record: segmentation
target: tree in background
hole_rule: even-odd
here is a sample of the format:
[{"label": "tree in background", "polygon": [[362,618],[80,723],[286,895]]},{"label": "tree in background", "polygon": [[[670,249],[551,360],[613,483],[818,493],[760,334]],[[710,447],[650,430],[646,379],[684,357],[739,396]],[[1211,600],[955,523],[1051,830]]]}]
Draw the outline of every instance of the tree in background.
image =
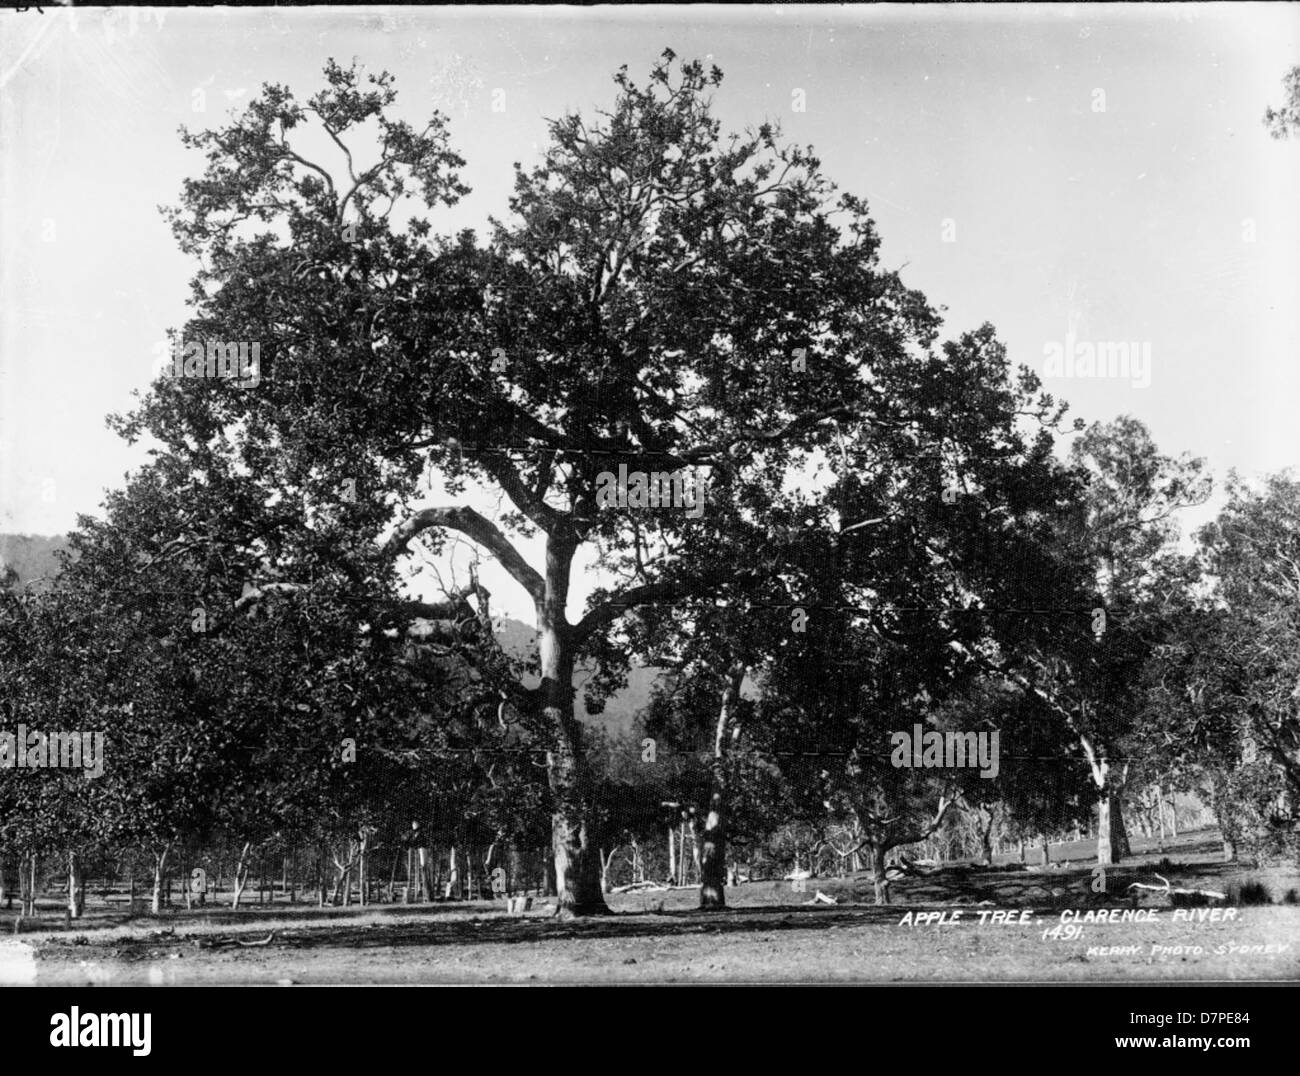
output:
[{"label": "tree in background", "polygon": [[1272,137],[1276,139],[1286,139],[1293,130],[1300,131],[1300,66],[1294,66],[1284,78],[1283,83],[1286,98],[1280,110],[1267,106],[1264,116],[1264,122]]}]

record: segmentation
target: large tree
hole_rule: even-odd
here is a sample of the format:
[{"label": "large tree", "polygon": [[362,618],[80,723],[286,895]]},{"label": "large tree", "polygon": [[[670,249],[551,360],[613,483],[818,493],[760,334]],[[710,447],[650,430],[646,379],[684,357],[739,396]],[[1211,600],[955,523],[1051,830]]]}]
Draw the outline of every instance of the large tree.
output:
[{"label": "large tree", "polygon": [[[542,164],[517,171],[512,213],[483,243],[473,233],[433,237],[427,211],[462,194],[441,116],[419,131],[390,116],[396,98],[389,78],[328,65],[326,89],[302,104],[285,87],[271,86],[229,127],[186,137],[209,155],[205,175],[189,182],[172,220],[184,249],[202,258],[186,340],[262,342],[262,374],[256,387],[161,381],[123,430],[152,433],[184,467],[243,466],[265,505],[290,513],[305,495],[334,505],[338,523],[313,553],[356,582],[389,578],[416,536],[460,532],[496,558],[535,603],[543,682],[527,701],[548,737],[554,851],[563,910],[603,911],[597,853],[588,830],[592,788],[571,686],[575,661],[592,639],[632,606],[687,596],[667,558],[637,561],[638,533],[650,529],[667,550],[688,543],[693,520],[681,509],[601,506],[597,496],[611,473],[726,469],[738,477],[786,466],[791,451],[829,444],[834,420],[899,427],[890,384],[932,338],[936,315],[877,262],[879,239],[861,201],[836,192],[810,151],[783,144],[772,126],[724,137],[707,100],[722,75],[665,54],[643,87],[619,71],[612,111],[554,120]],[[420,507],[417,478],[432,466],[455,491],[471,480],[504,493],[513,510],[494,523],[467,504]],[[602,550],[618,580],[575,621],[568,619],[569,575],[583,544]],[[315,586],[285,548],[246,558],[250,586]],[[347,158],[344,175],[305,155],[296,137],[312,124]],[[544,536],[544,563],[528,564],[507,533]],[[379,141],[375,164],[353,164],[370,130]]]}]

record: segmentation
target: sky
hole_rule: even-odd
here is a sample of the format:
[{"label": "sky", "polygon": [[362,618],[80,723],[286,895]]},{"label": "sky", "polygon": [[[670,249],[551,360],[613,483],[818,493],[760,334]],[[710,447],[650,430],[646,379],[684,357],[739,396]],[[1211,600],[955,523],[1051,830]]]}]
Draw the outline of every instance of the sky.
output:
[{"label": "sky", "polygon": [[[713,106],[726,131],[776,120],[789,141],[812,145],[838,186],[865,198],[882,237],[882,261],[944,310],[944,339],[991,321],[1014,361],[1045,374],[1049,355],[1124,342],[1151,364],[1127,377],[1049,376],[1044,384],[1089,423],[1130,413],[1145,422],[1163,452],[1201,455],[1219,480],[1232,468],[1255,477],[1297,464],[1300,388],[1300,139],[1273,141],[1261,122],[1266,106],[1282,104],[1282,75],[1300,60],[1300,5],[1212,4],[1160,5],[471,8],[35,9],[0,13],[0,532],[61,534],[147,458],[103,425],[149,384],[167,330],[182,325],[193,263],[178,251],[157,207],[176,203],[183,179],[198,174],[202,157],[181,147],[177,127],[216,127],[268,82],[285,83],[304,99],[320,88],[327,57],[395,75],[399,114],[413,122],[440,107],[472,194],[429,218],[436,229],[483,228],[489,216],[506,216],[513,162],[535,162],[546,139],[546,119],[611,104],[614,72],[624,63],[640,82],[664,46],[724,70]],[[528,603],[502,572],[483,575],[501,608],[531,621]],[[578,582],[570,606],[576,614],[587,586]],[[1218,498],[1184,524],[1205,522]]]}]

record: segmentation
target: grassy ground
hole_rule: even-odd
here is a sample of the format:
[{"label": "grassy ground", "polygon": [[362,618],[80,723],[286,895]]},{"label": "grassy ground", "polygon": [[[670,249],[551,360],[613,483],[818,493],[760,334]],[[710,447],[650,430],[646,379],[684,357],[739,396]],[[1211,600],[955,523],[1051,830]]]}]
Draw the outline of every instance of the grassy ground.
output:
[{"label": "grassy ground", "polygon": [[[1105,893],[1100,893],[1084,848],[1053,847],[1053,857],[1079,855],[1063,869],[1025,869],[1003,863],[990,870],[955,867],[895,884],[890,908],[873,907],[870,876],[808,880],[806,892],[795,892],[789,882],[753,882],[728,890],[729,911],[707,915],[694,910],[695,890],[612,895],[613,916],[581,921],[557,921],[543,905],[522,917],[507,917],[498,902],[322,909],[300,905],[255,906],[239,912],[199,910],[127,922],[120,912],[97,909],[69,929],[48,922],[17,937],[0,921],[0,980],[46,983],[294,983],[545,982],[1009,981],[1270,980],[1300,978],[1300,905],[1240,906],[1217,915],[1177,920],[1166,896],[1125,894],[1131,881],[1156,883],[1149,867],[1163,855],[1138,843],[1138,856],[1107,872]],[[1223,864],[1216,835],[1202,832],[1165,844],[1173,869],[1160,871],[1176,885],[1236,892],[1247,879],[1265,883],[1276,902],[1300,882],[1296,874]],[[1080,923],[1082,936],[1043,939],[1043,931],[1062,925],[1062,915],[1106,908],[1156,908],[1158,922]],[[962,911],[958,923],[915,927],[901,922],[908,911]],[[1010,911],[1015,925],[979,923],[979,912]],[[817,890],[839,901],[834,905],[804,905]],[[1100,953],[1115,946],[1138,946],[1136,953]],[[239,945],[268,938],[267,946]]]}]

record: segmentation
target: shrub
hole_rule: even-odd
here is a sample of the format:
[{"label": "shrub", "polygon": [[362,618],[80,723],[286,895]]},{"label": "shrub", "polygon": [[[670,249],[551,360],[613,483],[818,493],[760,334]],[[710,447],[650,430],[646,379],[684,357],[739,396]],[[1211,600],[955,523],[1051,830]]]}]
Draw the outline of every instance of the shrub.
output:
[{"label": "shrub", "polygon": [[1228,902],[1234,905],[1252,906],[1259,905],[1267,905],[1272,903],[1271,893],[1263,883],[1254,880],[1243,883],[1239,886],[1230,886],[1228,890]]}]

